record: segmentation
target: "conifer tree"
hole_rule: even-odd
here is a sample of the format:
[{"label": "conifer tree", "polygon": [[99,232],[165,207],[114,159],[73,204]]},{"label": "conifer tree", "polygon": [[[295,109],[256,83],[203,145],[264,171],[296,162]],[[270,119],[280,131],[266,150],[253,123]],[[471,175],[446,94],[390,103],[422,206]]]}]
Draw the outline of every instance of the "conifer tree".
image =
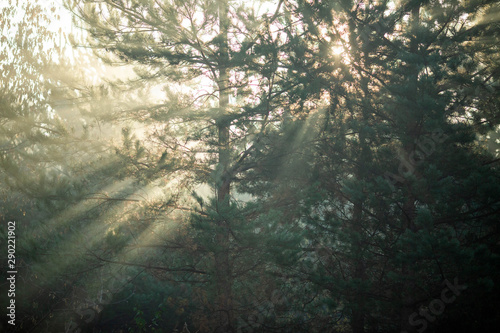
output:
[{"label": "conifer tree", "polygon": [[[267,155],[281,152],[270,150],[273,140],[281,136],[280,128],[285,112],[280,104],[285,86],[277,63],[278,47],[287,36],[271,30],[278,20],[281,3],[270,13],[259,13],[249,4],[241,4],[231,1],[110,1],[76,1],[69,4],[77,16],[85,22],[90,44],[109,64],[134,65],[136,79],[122,84],[143,83],[152,87],[163,87],[163,94],[157,101],[151,93],[131,106],[116,99],[108,104],[103,115],[116,122],[125,120],[132,127],[140,123],[146,128],[140,141],[129,128],[123,131],[123,148],[116,151],[124,164],[123,174],[135,175],[140,181],[153,183],[175,179],[177,185],[159,205],[161,210],[184,209],[192,212],[186,234],[177,239],[163,237],[164,247],[168,249],[179,243],[184,245],[166,261],[172,269],[165,269],[170,279],[201,284],[198,292],[208,294],[210,312],[203,314],[211,330],[219,332],[234,332],[237,328],[237,317],[245,310],[245,297],[258,298],[247,291],[249,267],[263,267],[264,246],[278,247],[291,241],[277,225],[280,221],[265,214],[273,205],[248,205],[238,202],[236,188],[248,193],[252,185],[259,182],[259,171],[266,168]],[[195,208],[182,207],[179,199],[191,192],[184,189],[201,184],[210,184],[214,194],[211,199],[192,192],[191,200]],[[274,230],[276,234],[264,235],[264,230]],[[234,287],[246,292],[235,295]],[[259,236],[266,244],[259,246]]]},{"label": "conifer tree", "polygon": [[[100,298],[107,287],[101,276],[119,266],[125,288],[112,297],[129,298],[137,307],[117,310],[97,302],[94,307],[107,320],[97,325],[101,330],[119,327],[137,331],[181,328],[203,332],[267,331],[317,331],[350,329],[355,333],[373,331],[453,331],[456,318],[482,316],[479,323],[470,319],[471,329],[490,330],[499,319],[494,312],[498,259],[499,160],[484,149],[477,138],[498,128],[498,9],[494,1],[278,1],[266,12],[248,2],[200,0],[74,0],[67,3],[89,33],[88,44],[104,61],[119,68],[126,78],[80,89],[75,96],[83,115],[94,117],[96,126],[121,128],[122,142],[110,144],[115,153],[66,172],[76,179],[57,193],[29,192],[54,199],[84,186],[84,194],[69,196],[82,200],[60,215],[71,217],[53,230],[78,230],[70,239],[81,250],[72,263],[63,262],[53,275],[69,277],[61,271],[89,266],[70,289],[76,313],[63,329],[73,331],[96,325],[86,313],[84,297],[96,291]],[[2,139],[11,147],[19,142],[6,140],[16,125],[30,123],[21,131],[33,147],[45,151],[58,137],[54,127],[33,133],[32,128],[49,121],[51,116],[11,123],[6,110]],[[468,286],[444,309],[436,309],[445,282]],[[493,305],[471,310],[475,295],[482,295]],[[21,179],[8,169],[4,158],[4,179]],[[26,159],[27,153],[17,150],[10,160]],[[117,311],[124,311],[130,319],[119,324]],[[286,292],[286,297],[276,301],[276,291]],[[92,228],[82,231],[86,221]],[[53,249],[64,248],[57,241]],[[101,279],[94,279],[98,267]]]},{"label": "conifer tree", "polygon": [[[334,3],[300,1],[296,8],[306,27],[318,65],[308,67],[303,61],[303,70],[318,78],[331,78],[314,91],[329,93],[330,102],[325,129],[318,143],[318,179],[323,179],[322,194],[310,212],[311,237],[323,240],[321,256],[323,277],[315,276],[315,282],[340,298],[349,315],[353,331],[388,330],[413,332],[431,327],[431,321],[422,318],[422,307],[427,306],[441,290],[443,281],[460,276],[469,284],[479,278],[477,272],[482,271],[486,280],[498,275],[488,269],[495,261],[496,226],[491,222],[498,217],[498,182],[497,161],[477,144],[476,136],[498,125],[498,64],[497,60],[498,23],[490,19],[499,8],[492,2],[344,2]],[[343,60],[327,49],[340,47],[344,49]],[[484,246],[493,252],[485,256],[481,253]],[[473,266],[476,274],[464,268]]]}]

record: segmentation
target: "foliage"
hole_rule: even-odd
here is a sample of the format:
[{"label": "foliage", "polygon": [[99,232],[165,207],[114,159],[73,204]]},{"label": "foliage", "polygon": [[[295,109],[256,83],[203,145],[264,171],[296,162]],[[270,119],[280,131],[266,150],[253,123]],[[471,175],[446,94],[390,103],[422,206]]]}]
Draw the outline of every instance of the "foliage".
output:
[{"label": "foliage", "polygon": [[[48,14],[32,3],[2,8],[2,31],[17,23],[17,33],[4,33],[1,65],[7,75],[2,77],[0,146],[1,220],[18,220],[19,265],[19,330],[43,331],[144,332],[404,332],[490,331],[498,325],[498,225],[500,186],[495,140],[499,129],[498,3],[491,1],[307,1],[117,0],[74,0],[65,2],[88,38],[75,41],[75,46],[90,48],[103,62],[73,58],[82,68],[73,75],[52,75],[54,62],[71,69],[72,62],[65,53],[43,49],[43,41],[54,44],[56,35],[43,27]],[[452,281],[468,288],[456,289],[442,311],[437,309]],[[17,22],[15,12],[23,8],[25,15]],[[100,79],[91,75],[102,70]]]}]

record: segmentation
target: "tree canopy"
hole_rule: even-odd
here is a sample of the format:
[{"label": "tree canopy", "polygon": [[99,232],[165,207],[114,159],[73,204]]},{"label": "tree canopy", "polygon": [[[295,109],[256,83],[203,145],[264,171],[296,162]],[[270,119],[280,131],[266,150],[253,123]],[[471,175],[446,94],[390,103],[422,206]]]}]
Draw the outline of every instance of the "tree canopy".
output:
[{"label": "tree canopy", "polygon": [[[66,35],[68,27],[52,30],[59,9],[23,2],[1,8],[1,42],[0,141],[1,222],[16,221],[17,313],[15,326],[4,319],[0,328],[20,332],[412,332],[491,331],[498,326],[500,182],[498,148],[500,118],[499,5],[495,0],[445,1],[181,0],[66,0],[65,5],[78,37]],[[1,276],[7,278],[6,253]],[[9,239],[4,226],[0,238]]]}]

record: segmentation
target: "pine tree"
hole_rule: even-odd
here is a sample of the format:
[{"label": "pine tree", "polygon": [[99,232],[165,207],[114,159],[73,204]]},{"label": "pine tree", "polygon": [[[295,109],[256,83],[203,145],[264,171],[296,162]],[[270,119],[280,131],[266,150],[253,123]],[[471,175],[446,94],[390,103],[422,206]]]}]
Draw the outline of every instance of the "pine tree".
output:
[{"label": "pine tree", "polygon": [[[166,237],[161,239],[166,250],[180,244],[177,252],[163,262],[169,280],[202,284],[197,292],[208,295],[211,304],[199,316],[199,326],[205,321],[212,331],[233,333],[237,328],[237,317],[245,311],[245,298],[260,298],[245,287],[252,284],[247,266],[253,261],[254,269],[265,266],[266,248],[292,242],[270,210],[273,204],[246,204],[237,200],[239,194],[234,189],[253,194],[251,186],[273,186],[270,181],[262,181],[261,170],[278,172],[280,152],[275,148],[275,141],[281,141],[281,125],[288,111],[280,104],[287,86],[278,67],[279,46],[287,36],[272,31],[273,24],[279,24],[280,3],[273,13],[258,14],[251,4],[240,4],[229,1],[194,1],[76,1],[69,4],[78,17],[84,21],[90,36],[89,43],[109,64],[134,65],[136,77],[132,80],[153,87],[163,87],[164,94],[158,100],[150,93],[131,106],[112,99],[102,114],[115,122],[126,121],[132,127],[141,124],[146,127],[144,134],[135,134],[132,129],[123,129],[123,146],[116,151],[123,162],[123,175],[135,177],[144,184],[158,184],[175,178],[176,188],[167,191],[168,198],[158,201],[159,212],[178,208],[192,212],[187,227],[181,227],[177,239]],[[209,184],[214,194],[212,198],[185,190],[201,184]],[[263,230],[275,231],[274,235],[264,236]],[[190,202],[191,207],[181,205],[181,199]],[[265,246],[259,245],[259,238],[265,241]],[[297,251],[289,246],[289,253]],[[233,287],[245,293],[236,293]]]},{"label": "pine tree", "polygon": [[[475,136],[498,125],[498,75],[494,40],[498,40],[498,24],[487,19],[497,11],[495,4],[482,2],[441,3],[401,2],[394,6],[388,2],[373,3],[341,2],[337,4],[299,2],[296,11],[301,14],[309,39],[315,41],[317,66],[300,66],[311,75],[330,80],[314,91],[330,94],[330,106],[322,139],[318,143],[318,179],[325,180],[321,187],[325,193],[310,210],[311,237],[322,239],[324,275],[315,282],[338,297],[349,312],[353,331],[382,330],[405,330],[410,332],[423,327],[411,314],[419,312],[419,306],[426,306],[442,290],[441,283],[460,275],[466,282],[478,278],[477,273],[495,262],[495,255],[476,257],[485,243],[495,253],[496,227],[490,223],[498,213],[497,171],[494,159],[478,146]],[[327,50],[333,47],[344,47],[344,60]],[[468,237],[485,240],[484,244],[469,242]],[[476,267],[476,274],[464,269],[469,265]],[[482,277],[493,278],[498,274],[490,271]],[[483,231],[477,234],[479,224]]]},{"label": "pine tree", "polygon": [[[479,323],[468,321],[487,332],[498,320],[491,307],[484,305],[476,312],[466,307],[477,304],[472,294],[479,294],[496,304],[498,268],[498,160],[484,149],[476,138],[498,127],[498,23],[493,19],[499,8],[494,2],[474,1],[445,3],[441,1],[364,2],[280,1],[269,14],[260,12],[252,5],[226,1],[81,0],[67,3],[89,31],[88,45],[109,64],[118,66],[127,78],[81,89],[77,96],[82,115],[94,116],[96,127],[121,127],[122,142],[111,142],[114,153],[67,171],[76,180],[57,193],[38,192],[41,197],[54,198],[70,193],[71,186],[86,189],[78,198],[83,200],[56,218],[68,220],[53,229],[59,231],[70,225],[76,232],[68,240],[82,250],[70,264],[67,259],[52,274],[67,277],[63,270],[79,270],[83,263],[99,270],[101,279],[95,279],[95,270],[85,271],[74,282],[72,305],[77,310],[73,320],[90,327],[97,323],[88,320],[85,297],[108,288],[101,275],[119,270],[125,288],[114,297],[129,298],[137,307],[123,310],[129,320],[119,323],[117,311],[105,306],[103,330],[111,326],[140,331],[163,324],[166,331],[186,325],[190,331],[324,331],[334,326],[340,332],[348,321],[353,332],[445,330],[461,317],[493,314]],[[444,311],[435,308],[445,281],[468,285]],[[276,302],[275,291],[286,291],[287,297]],[[54,240],[53,249],[64,248],[65,243]],[[83,233],[86,221],[92,228]]]}]

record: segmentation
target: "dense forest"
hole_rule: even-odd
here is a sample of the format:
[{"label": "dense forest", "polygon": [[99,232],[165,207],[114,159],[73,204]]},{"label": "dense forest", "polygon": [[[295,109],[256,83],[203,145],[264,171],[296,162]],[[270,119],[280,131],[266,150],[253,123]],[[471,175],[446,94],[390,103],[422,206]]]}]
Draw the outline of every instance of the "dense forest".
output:
[{"label": "dense forest", "polygon": [[500,325],[500,34],[500,2],[489,0],[9,0],[0,3],[0,286],[2,314],[0,332],[187,332],[198,333],[291,332],[372,333],[494,332]]}]

